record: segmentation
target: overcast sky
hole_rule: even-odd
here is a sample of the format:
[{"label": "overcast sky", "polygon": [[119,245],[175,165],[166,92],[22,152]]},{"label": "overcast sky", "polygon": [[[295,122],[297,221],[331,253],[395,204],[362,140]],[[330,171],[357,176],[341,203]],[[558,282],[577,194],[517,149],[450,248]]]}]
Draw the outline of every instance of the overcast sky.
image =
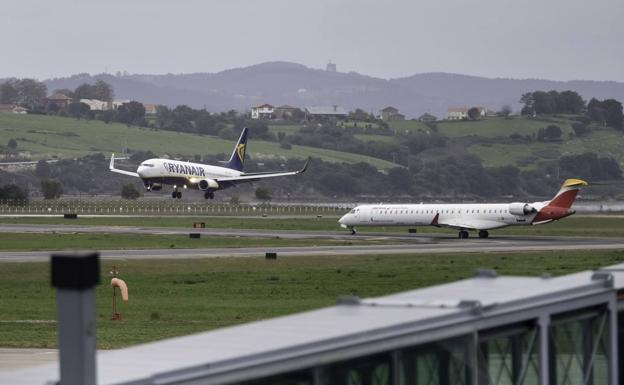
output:
[{"label": "overcast sky", "polygon": [[3,5],[0,14],[0,35],[2,39],[0,58],[0,77],[35,77],[41,79],[85,72],[93,73],[125,71],[132,73],[171,73],[212,72],[270,61],[292,61],[316,68],[324,68],[329,59],[336,63],[339,71],[352,71],[385,78],[399,77],[425,72],[451,72],[491,77],[536,78],[559,80],[583,79],[624,81],[624,0],[614,0],[273,0],[15,0]]}]

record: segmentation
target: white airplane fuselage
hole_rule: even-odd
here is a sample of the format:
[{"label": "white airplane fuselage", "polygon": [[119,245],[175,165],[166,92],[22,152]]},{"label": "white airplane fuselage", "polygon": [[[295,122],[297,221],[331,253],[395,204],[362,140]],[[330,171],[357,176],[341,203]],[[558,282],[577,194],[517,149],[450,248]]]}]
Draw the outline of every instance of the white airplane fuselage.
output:
[{"label": "white airplane fuselage", "polygon": [[144,183],[161,184],[170,184],[182,187],[186,187],[186,181],[190,182],[188,187],[193,186],[199,186],[198,184],[202,179],[207,181],[207,187],[217,189],[218,185],[214,181],[221,178],[240,177],[243,173],[239,171],[223,167],[196,163],[157,158],[153,158],[142,162],[137,169],[137,173]]},{"label": "white airplane fuselage", "polygon": [[536,202],[529,205],[536,210],[525,214],[517,215],[510,213],[510,203],[498,204],[397,204],[363,205],[359,206],[341,218],[339,222],[344,227],[369,226],[421,226],[436,225],[444,223],[455,223],[470,222],[472,226],[487,229],[500,228],[513,225],[531,225],[538,212],[545,206],[547,202]]}]

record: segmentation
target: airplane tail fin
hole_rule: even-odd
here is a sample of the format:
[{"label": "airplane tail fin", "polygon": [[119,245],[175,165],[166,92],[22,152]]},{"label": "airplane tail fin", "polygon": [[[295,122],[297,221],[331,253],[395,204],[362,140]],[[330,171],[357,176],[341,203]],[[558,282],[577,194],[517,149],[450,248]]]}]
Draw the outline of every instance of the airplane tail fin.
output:
[{"label": "airplane tail fin", "polygon": [[554,198],[548,203],[548,206],[555,207],[564,208],[569,209],[572,205],[575,199],[580,188],[589,184],[583,180],[577,179],[568,179],[562,184],[561,188]]},{"label": "airplane tail fin", "polygon": [[239,171],[243,171],[245,157],[248,129],[247,127],[243,128],[243,129],[229,160],[225,165],[225,167]]}]

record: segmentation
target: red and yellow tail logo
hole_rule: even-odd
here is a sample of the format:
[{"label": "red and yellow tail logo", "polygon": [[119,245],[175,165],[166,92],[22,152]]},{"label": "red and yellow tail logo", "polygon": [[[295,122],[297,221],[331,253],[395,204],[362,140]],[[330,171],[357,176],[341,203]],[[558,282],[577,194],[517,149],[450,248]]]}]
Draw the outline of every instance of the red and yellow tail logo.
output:
[{"label": "red and yellow tail logo", "polygon": [[589,185],[585,181],[578,179],[567,179],[563,184],[560,190],[557,194],[554,199],[549,202],[548,206],[555,207],[566,208],[570,208],[576,198],[579,189],[584,186]]}]

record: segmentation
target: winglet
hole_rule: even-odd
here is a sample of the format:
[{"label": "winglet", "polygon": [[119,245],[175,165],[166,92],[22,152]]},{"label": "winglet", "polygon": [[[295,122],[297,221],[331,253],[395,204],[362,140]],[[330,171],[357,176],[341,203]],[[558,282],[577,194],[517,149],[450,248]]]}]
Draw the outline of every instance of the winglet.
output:
[{"label": "winglet", "polygon": [[114,168],[114,162],[115,158],[114,157],[114,153],[112,153],[110,161],[109,170],[113,170]]},{"label": "winglet", "polygon": [[308,157],[308,158],[302,169],[301,170],[300,169],[298,173],[304,173],[307,169],[311,159],[311,157]]}]

